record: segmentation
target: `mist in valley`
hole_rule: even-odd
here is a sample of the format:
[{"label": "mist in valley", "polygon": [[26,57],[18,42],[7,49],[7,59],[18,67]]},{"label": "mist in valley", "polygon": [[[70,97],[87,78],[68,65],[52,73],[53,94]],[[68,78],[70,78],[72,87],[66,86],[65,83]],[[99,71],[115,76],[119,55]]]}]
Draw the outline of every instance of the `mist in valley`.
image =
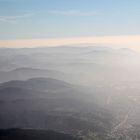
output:
[{"label": "mist in valley", "polygon": [[56,136],[59,133],[71,135],[70,139],[97,140],[136,140],[140,139],[140,77],[139,73],[140,69],[140,53],[127,48],[92,46],[76,46],[71,46],[27,48],[18,48],[20,49],[12,48],[0,48],[0,127],[1,131],[0,132],[12,128],[19,133],[19,131],[33,130],[40,131],[54,131]]}]

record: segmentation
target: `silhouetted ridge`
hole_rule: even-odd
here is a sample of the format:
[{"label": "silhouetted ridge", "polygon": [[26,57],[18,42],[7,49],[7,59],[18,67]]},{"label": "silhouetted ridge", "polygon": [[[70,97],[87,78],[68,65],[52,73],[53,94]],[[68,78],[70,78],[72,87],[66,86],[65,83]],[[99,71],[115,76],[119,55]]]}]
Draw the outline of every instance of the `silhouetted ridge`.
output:
[{"label": "silhouetted ridge", "polygon": [[73,136],[66,134],[60,133],[53,131],[38,130],[24,129],[8,129],[6,130],[0,130],[0,139],[3,140],[79,140],[78,138],[74,138]]},{"label": "silhouetted ridge", "polygon": [[71,84],[67,83],[63,81],[50,78],[34,78],[24,81],[20,81],[16,80],[8,82],[3,83],[0,85],[0,89],[6,87],[19,87],[29,89],[39,90],[43,91],[50,90],[57,90],[62,89],[60,90],[67,88],[71,88]]}]

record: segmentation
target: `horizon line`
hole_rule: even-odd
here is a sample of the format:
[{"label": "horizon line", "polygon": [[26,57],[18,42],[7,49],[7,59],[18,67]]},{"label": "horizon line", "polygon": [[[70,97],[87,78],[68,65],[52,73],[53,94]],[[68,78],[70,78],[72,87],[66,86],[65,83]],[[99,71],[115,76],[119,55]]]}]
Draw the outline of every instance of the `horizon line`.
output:
[{"label": "horizon line", "polygon": [[26,39],[0,39],[0,48],[26,48],[43,47],[53,47],[69,45],[84,44],[90,44],[103,45],[107,45],[122,46],[134,49],[140,51],[140,35],[115,35],[111,36],[93,36],[73,37],[55,38],[50,38]]}]

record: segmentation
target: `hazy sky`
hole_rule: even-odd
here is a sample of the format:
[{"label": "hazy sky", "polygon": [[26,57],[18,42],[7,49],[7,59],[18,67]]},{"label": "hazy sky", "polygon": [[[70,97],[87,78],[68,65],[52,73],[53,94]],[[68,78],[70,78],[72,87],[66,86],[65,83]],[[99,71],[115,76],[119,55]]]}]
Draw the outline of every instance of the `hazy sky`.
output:
[{"label": "hazy sky", "polygon": [[15,39],[13,40],[22,39],[34,39],[65,38],[86,37],[109,36],[129,36],[140,35],[140,0],[0,0],[0,40],[4,40]]}]

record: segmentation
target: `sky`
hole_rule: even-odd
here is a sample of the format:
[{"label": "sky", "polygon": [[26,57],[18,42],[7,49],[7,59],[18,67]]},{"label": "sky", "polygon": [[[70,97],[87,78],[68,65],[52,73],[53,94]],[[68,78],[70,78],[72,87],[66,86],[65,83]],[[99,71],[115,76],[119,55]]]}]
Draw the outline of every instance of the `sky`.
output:
[{"label": "sky", "polygon": [[140,0],[0,0],[0,47],[9,47],[13,46],[17,47],[22,45],[22,47],[27,47],[32,46],[36,44],[36,46],[45,45],[59,45],[63,44],[86,43],[98,43],[124,45],[128,45],[132,47],[139,48],[140,44]]}]

